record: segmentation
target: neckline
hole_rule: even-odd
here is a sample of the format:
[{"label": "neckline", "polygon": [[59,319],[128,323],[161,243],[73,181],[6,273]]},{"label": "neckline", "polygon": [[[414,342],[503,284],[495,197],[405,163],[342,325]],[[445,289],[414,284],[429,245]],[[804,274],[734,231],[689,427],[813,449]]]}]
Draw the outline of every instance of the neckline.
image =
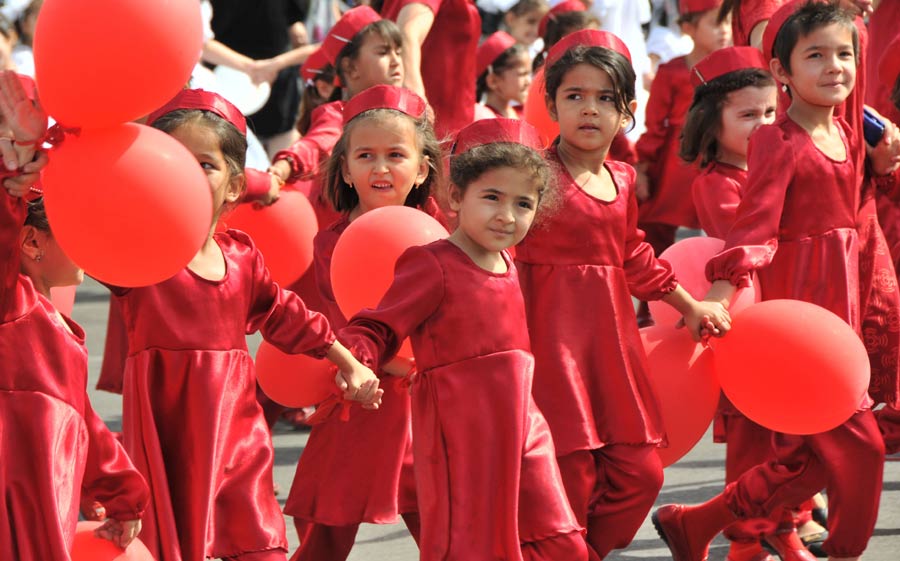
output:
[{"label": "neckline", "polygon": [[489,276],[500,278],[504,278],[509,277],[512,271],[512,261],[508,254],[507,250],[500,251],[501,256],[507,266],[507,270],[502,273],[496,273],[483,268],[479,265],[461,248],[448,239],[446,238],[440,241],[445,243],[451,247],[463,257],[467,263],[479,271]]},{"label": "neckline", "polygon": [[209,284],[216,285],[224,283],[229,278],[230,270],[228,260],[225,255],[225,252],[221,244],[218,239],[218,233],[213,235],[213,240],[221,252],[225,267],[225,272],[221,279],[210,279],[203,276],[191,269],[189,265],[185,266],[185,268],[194,278]]},{"label": "neckline", "polygon": [[575,186],[576,190],[592,200],[597,202],[606,206],[612,205],[618,201],[621,195],[621,190],[608,164],[608,159],[603,162],[603,168],[610,174],[610,178],[616,191],[615,197],[610,200],[605,200],[591,194],[582,188],[574,178],[561,158],[555,146],[552,151],[555,158],[571,184]]},{"label": "neckline", "polygon": [[845,155],[843,159],[837,159],[832,157],[823,151],[815,142],[810,132],[794,120],[786,112],[783,116],[788,120],[798,129],[803,133],[818,153],[823,157],[829,161],[838,164],[845,164],[851,161],[851,150],[843,128],[837,118],[831,118],[834,124],[838,130],[840,138],[845,150]]}]

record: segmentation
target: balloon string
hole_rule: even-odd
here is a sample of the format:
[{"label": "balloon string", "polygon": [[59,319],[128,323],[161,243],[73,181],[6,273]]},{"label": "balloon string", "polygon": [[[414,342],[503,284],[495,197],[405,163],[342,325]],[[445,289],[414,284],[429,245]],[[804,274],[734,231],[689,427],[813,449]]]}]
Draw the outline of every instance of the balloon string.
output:
[{"label": "balloon string", "polygon": [[74,127],[64,127],[58,123],[50,127],[43,137],[35,143],[39,146],[46,143],[56,146],[63,142],[67,134],[75,136],[79,136],[82,128]]}]

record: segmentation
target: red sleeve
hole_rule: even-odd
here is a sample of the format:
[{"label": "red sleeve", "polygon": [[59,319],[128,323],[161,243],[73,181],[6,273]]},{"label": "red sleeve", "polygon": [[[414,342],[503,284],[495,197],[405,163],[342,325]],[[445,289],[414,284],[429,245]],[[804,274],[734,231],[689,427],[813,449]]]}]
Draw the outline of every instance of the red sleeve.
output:
[{"label": "red sleeve", "polygon": [[374,370],[381,366],[394,357],[403,341],[437,310],[443,298],[444,286],[443,270],[433,253],[423,247],[412,247],[402,254],[396,264],[394,281],[375,310],[365,309],[355,315],[344,329],[339,330],[339,338],[359,360]]},{"label": "red sleeve", "polygon": [[148,504],[149,498],[149,489],[142,475],[136,470],[124,449],[93,410],[86,394],[84,417],[89,437],[89,442],[86,466],[81,486],[83,494],[102,504],[110,518],[122,521],[140,518]]},{"label": "red sleeve", "polygon": [[702,228],[710,236],[722,238],[726,235],[735,221],[738,206],[741,200],[739,185],[734,181],[718,173],[703,173],[693,180],[692,193],[694,205]]},{"label": "red sleeve", "polygon": [[18,278],[20,267],[20,259],[18,239],[27,214],[25,203],[22,198],[11,196],[3,190],[0,194],[2,208],[0,208],[0,267],[0,276],[0,321],[5,322],[11,320],[16,313],[17,307],[16,299]]},{"label": "red sleeve", "polygon": [[269,191],[271,184],[271,177],[269,173],[251,168],[245,168],[246,191],[241,202],[246,203],[257,201],[263,198]]},{"label": "red sleeve", "polygon": [[739,288],[748,286],[751,272],[769,265],[773,259],[778,246],[778,233],[787,189],[793,180],[795,156],[792,145],[782,129],[776,125],[763,125],[750,138],[748,157],[749,174],[744,193],[737,210],[735,221],[727,236],[724,250],[707,263],[706,274],[710,281],[727,280]]},{"label": "red sleeve", "polygon": [[661,67],[652,83],[649,97],[646,108],[645,117],[646,132],[641,136],[635,145],[638,161],[650,163],[656,162],[663,157],[663,150],[668,137],[669,117],[673,109],[675,92],[668,67],[673,63],[683,63],[682,59],[675,59]]},{"label": "red sleeve", "polygon": [[439,11],[441,7],[443,0],[399,0],[399,9],[401,9],[405,6],[413,4],[422,4],[430,8],[432,12],[436,15]]},{"label": "red sleeve", "polygon": [[251,257],[252,292],[246,330],[248,334],[260,331],[264,339],[285,353],[292,354],[301,353],[323,359],[336,339],[327,320],[322,314],[309,310],[301,298],[292,291],[282,289],[272,279],[261,254],[247,235],[233,230],[228,234],[250,247]]},{"label": "red sleeve", "polygon": [[311,123],[308,133],[286,149],[276,153],[273,161],[286,160],[291,164],[292,172],[288,181],[295,181],[303,176],[317,173],[320,162],[329,156],[342,131],[342,120],[343,102],[338,101],[325,104],[315,109],[311,116]]}]

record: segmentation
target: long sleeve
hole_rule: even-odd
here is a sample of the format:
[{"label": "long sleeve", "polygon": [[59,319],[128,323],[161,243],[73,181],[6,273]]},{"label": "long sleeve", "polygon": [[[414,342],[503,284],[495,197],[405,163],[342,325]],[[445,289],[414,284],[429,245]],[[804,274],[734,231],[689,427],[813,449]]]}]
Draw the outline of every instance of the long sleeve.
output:
[{"label": "long sleeve", "polygon": [[264,339],[286,353],[291,354],[303,353],[318,358],[323,358],[335,341],[335,336],[326,318],[320,313],[309,310],[301,298],[294,292],[282,289],[273,281],[260,252],[255,247],[249,237],[242,233],[231,231],[230,234],[251,247],[253,291],[247,316],[246,333],[260,331]]},{"label": "long sleeve", "polygon": [[735,221],[737,210],[741,200],[740,186],[737,182],[730,178],[711,170],[698,176],[692,184],[692,192],[693,200],[702,229],[711,237],[724,238]]},{"label": "long sleeve", "polygon": [[681,57],[661,66],[660,70],[652,84],[646,108],[645,119],[646,131],[638,140],[635,145],[638,161],[649,163],[658,162],[663,156],[663,150],[669,136],[669,116],[673,110],[675,90],[670,79],[668,68],[671,64],[684,63]]},{"label": "long sleeve", "polygon": [[387,362],[396,354],[402,342],[428,319],[438,308],[443,298],[444,288],[443,269],[433,254],[425,248],[413,247],[404,252],[397,261],[394,280],[376,309],[365,309],[356,314],[344,329],[339,330],[339,338],[354,354],[359,360],[371,368],[375,369]]},{"label": "long sleeve", "polygon": [[241,202],[248,203],[260,200],[268,193],[271,185],[271,177],[269,173],[251,168],[245,168],[244,172],[245,174],[246,190]]},{"label": "long sleeve", "polygon": [[83,480],[81,484],[82,492],[93,500],[102,503],[109,517],[118,520],[132,520],[140,518],[148,504],[150,492],[142,475],[136,470],[124,449],[118,442],[92,408],[89,399],[85,394],[85,404],[84,417],[89,437],[88,452]]},{"label": "long sleeve", "polygon": [[794,149],[782,129],[776,125],[761,126],[751,137],[748,155],[749,174],[743,197],[738,207],[735,221],[727,236],[724,251],[707,262],[706,275],[710,281],[727,280],[737,287],[748,286],[751,272],[770,264],[778,247],[779,228],[787,190],[794,177]]},{"label": "long sleeve", "polygon": [[14,318],[18,306],[17,299],[17,288],[20,265],[20,257],[18,243],[18,238],[26,216],[26,208],[23,199],[11,196],[4,192],[0,192],[0,198],[2,198],[0,213],[0,276],[0,322],[5,322]]},{"label": "long sleeve", "polygon": [[312,175],[318,172],[320,162],[329,156],[334,146],[342,133],[343,102],[338,101],[325,104],[315,109],[311,116],[311,124],[307,134],[295,142],[288,148],[275,154],[274,161],[286,160],[290,163],[292,170],[289,181],[294,181],[305,175]]}]

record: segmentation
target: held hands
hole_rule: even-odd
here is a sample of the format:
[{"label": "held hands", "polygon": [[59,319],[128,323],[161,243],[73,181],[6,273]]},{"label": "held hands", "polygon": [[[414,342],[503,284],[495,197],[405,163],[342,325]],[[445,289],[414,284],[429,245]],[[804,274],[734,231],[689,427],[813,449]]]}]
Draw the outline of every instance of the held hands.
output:
[{"label": "held hands", "polygon": [[731,319],[725,306],[719,302],[702,301],[693,303],[690,308],[684,315],[679,325],[687,327],[695,341],[703,341],[713,336],[722,337],[731,328]]},{"label": "held hands", "polygon": [[120,521],[113,519],[108,519],[105,523],[94,531],[94,535],[100,538],[107,539],[124,550],[138,535],[141,529],[141,519],[125,521]]},{"label": "held hands", "polygon": [[379,388],[379,380],[371,370],[354,359],[355,364],[349,369],[345,368],[339,371],[335,379],[336,384],[344,393],[344,399],[361,402],[363,408],[375,410],[379,408],[384,390]]},{"label": "held hands", "polygon": [[900,165],[900,131],[896,125],[885,118],[881,117],[885,127],[884,134],[881,140],[873,147],[866,144],[866,148],[872,172],[877,176],[883,176],[894,172]]}]

